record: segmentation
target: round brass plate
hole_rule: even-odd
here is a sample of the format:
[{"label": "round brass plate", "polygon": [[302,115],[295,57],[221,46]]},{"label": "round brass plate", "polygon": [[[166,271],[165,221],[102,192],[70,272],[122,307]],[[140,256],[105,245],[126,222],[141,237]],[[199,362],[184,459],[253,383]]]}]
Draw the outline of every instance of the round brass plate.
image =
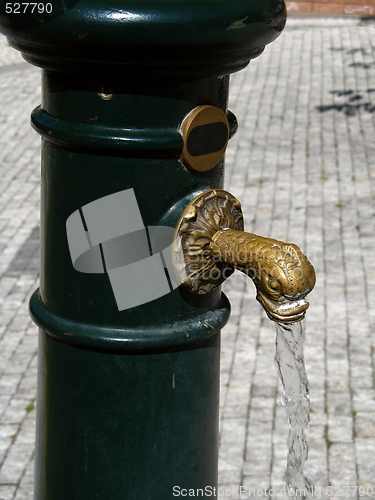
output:
[{"label": "round brass plate", "polygon": [[221,160],[225,152],[228,142],[230,131],[228,120],[226,115],[220,108],[209,105],[203,105],[192,110],[184,119],[179,130],[183,138],[183,148],[181,156],[181,161],[183,165],[192,170],[199,172],[205,172],[215,167]]},{"label": "round brass plate", "polygon": [[210,244],[214,235],[220,230],[228,228],[243,231],[243,217],[240,202],[228,192],[222,189],[211,189],[200,194],[187,206],[182,215],[177,226],[174,244],[175,265],[180,278],[180,282],[193,293],[203,294],[208,293],[219,285],[234,272],[234,268],[219,260],[210,252]]}]

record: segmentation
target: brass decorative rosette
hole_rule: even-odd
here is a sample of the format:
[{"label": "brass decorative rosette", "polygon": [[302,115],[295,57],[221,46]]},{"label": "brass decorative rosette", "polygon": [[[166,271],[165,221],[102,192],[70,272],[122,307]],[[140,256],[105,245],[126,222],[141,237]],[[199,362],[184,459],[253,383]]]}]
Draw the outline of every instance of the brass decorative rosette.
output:
[{"label": "brass decorative rosette", "polygon": [[187,207],[183,213],[177,226],[177,231],[174,248],[175,254],[175,260],[183,285],[189,288],[191,292],[201,294],[207,293],[219,285],[235,271],[233,267],[218,259],[211,253],[210,246],[213,237],[217,231],[227,228],[243,231],[243,217],[240,202],[227,191],[220,189],[212,189],[204,192],[194,199]]}]

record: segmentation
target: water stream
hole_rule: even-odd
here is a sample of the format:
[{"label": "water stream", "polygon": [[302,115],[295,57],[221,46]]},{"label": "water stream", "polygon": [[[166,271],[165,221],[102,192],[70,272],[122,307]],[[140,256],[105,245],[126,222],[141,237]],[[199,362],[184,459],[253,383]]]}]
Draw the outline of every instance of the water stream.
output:
[{"label": "water stream", "polygon": [[284,396],[279,399],[279,403],[285,406],[289,423],[287,466],[284,478],[288,489],[288,498],[295,500],[301,500],[313,498],[313,484],[303,475],[303,467],[308,455],[308,447],[304,435],[304,429],[309,425],[310,405],[308,381],[304,364],[302,336],[302,323],[276,323],[276,350],[275,359],[280,379],[284,389]]}]

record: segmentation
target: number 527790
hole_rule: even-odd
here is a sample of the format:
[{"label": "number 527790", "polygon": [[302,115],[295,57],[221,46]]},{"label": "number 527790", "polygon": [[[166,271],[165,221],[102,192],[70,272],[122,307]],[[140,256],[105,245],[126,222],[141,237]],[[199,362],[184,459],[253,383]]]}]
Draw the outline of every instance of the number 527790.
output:
[{"label": "number 527790", "polygon": [[48,14],[52,13],[53,8],[52,3],[14,3],[8,2],[5,6],[5,13],[10,14],[19,14],[28,13],[43,14],[47,13]]}]

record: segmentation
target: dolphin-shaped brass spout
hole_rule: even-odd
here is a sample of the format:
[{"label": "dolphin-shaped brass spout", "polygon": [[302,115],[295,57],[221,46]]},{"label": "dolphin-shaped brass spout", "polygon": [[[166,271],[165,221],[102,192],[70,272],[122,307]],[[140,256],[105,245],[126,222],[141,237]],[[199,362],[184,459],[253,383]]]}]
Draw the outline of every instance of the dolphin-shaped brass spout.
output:
[{"label": "dolphin-shaped brass spout", "polygon": [[194,293],[207,293],[219,285],[236,269],[246,273],[253,281],[257,290],[257,300],[261,303],[270,319],[279,322],[296,322],[302,320],[309,305],[305,298],[315,285],[315,272],[311,263],[296,245],[244,232],[242,212],[239,201],[228,192],[218,189],[212,189],[201,194],[191,202],[184,212],[178,225],[175,243],[176,260],[182,283]]},{"label": "dolphin-shaped brass spout", "polygon": [[292,322],[302,320],[309,305],[305,299],[306,295],[311,291],[315,284],[315,272],[313,267],[306,257],[296,245],[240,231],[226,229],[217,232],[213,237],[209,248],[215,255],[228,264],[248,275],[253,281],[257,290],[257,300],[261,303],[271,320],[284,322]]}]

